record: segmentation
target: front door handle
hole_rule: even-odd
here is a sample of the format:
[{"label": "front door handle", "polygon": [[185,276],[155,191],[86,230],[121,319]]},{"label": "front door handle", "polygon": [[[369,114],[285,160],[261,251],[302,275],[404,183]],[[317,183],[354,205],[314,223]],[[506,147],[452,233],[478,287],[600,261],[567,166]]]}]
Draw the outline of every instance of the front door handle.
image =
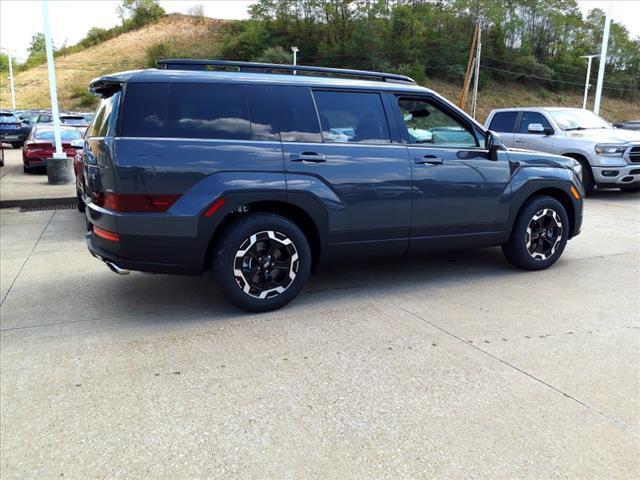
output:
[{"label": "front door handle", "polygon": [[525,143],[525,140],[523,139],[518,138],[513,142],[518,143]]},{"label": "front door handle", "polygon": [[416,164],[430,164],[434,165],[441,164],[443,163],[443,159],[439,157],[437,157],[433,155],[425,155],[422,157],[417,157],[414,159]]},{"label": "front door handle", "polygon": [[291,154],[290,158],[292,162],[319,163],[326,162],[326,156],[322,154],[319,154],[315,152],[305,152],[298,154]]}]

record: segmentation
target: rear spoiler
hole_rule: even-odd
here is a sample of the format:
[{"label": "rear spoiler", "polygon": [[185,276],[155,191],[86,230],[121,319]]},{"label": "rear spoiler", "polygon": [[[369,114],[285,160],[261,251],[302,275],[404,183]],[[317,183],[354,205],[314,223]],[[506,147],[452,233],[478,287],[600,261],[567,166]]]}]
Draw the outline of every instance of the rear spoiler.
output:
[{"label": "rear spoiler", "polygon": [[121,81],[114,78],[105,77],[101,77],[91,81],[89,85],[89,91],[95,95],[105,98],[110,96],[117,91],[121,89],[122,85]]}]

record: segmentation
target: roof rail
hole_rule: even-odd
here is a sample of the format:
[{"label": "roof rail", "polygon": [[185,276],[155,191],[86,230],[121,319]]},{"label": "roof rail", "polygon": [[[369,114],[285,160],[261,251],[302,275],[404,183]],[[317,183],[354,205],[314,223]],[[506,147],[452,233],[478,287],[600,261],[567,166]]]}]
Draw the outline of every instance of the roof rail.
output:
[{"label": "roof rail", "polygon": [[213,60],[199,59],[165,59],[156,61],[159,69],[172,70],[209,70],[234,69],[241,72],[266,73],[280,73],[284,72],[297,73],[316,73],[323,76],[346,77],[353,77],[386,82],[415,84],[416,82],[410,77],[398,74],[368,71],[311,66],[263,63],[236,61]]}]

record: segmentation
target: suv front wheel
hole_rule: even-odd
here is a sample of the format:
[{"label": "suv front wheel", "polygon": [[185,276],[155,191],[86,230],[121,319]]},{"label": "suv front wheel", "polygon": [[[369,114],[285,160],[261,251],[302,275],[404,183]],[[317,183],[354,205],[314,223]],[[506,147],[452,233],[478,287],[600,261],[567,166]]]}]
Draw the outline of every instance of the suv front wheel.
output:
[{"label": "suv front wheel", "polygon": [[510,239],[502,248],[504,255],[513,265],[526,270],[540,270],[548,268],[556,262],[562,254],[567,242],[570,227],[568,216],[564,207],[557,199],[547,196],[534,196],[526,202],[519,213],[512,230]]},{"label": "suv front wheel", "polygon": [[242,309],[253,312],[262,312],[277,309],[292,301],[300,292],[308,279],[311,268],[311,252],[307,238],[297,225],[285,217],[271,213],[256,212],[240,216],[225,228],[215,248],[212,260],[212,270],[217,284],[230,301]]}]

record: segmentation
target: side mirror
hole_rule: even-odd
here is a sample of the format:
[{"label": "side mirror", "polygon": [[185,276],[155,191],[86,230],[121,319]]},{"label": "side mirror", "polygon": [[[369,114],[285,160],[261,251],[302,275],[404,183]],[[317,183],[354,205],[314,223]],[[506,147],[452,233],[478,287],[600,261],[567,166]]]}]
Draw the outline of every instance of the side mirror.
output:
[{"label": "side mirror", "polygon": [[496,133],[491,131],[487,131],[485,143],[485,148],[489,150],[489,159],[495,161],[498,159],[498,151],[502,150],[506,150],[506,148],[502,142],[500,135]]},{"label": "side mirror", "polygon": [[528,133],[539,134],[543,134],[545,130],[542,124],[538,123],[532,123],[528,125]]}]

